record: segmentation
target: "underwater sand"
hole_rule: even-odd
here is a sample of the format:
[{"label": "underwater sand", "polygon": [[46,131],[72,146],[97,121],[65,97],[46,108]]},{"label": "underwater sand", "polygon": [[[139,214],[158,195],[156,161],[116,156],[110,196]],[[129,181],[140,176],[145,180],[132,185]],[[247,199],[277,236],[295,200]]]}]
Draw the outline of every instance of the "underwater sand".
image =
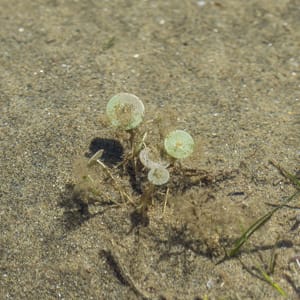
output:
[{"label": "underwater sand", "polygon": [[[295,187],[268,162],[273,160],[292,173],[299,172],[300,150],[300,92],[299,70],[300,58],[300,7],[298,1],[237,1],[194,1],[190,0],[154,1],[108,1],[42,0],[32,1],[0,0],[0,144],[1,150],[0,205],[0,299],[267,299],[282,299],[277,290],[263,280],[256,268],[266,268],[275,252],[276,262],[272,278],[286,293],[289,299],[300,299],[300,269],[293,258],[300,254],[299,198],[291,203],[291,207],[279,210],[242,248],[238,257],[218,263],[242,231],[271,208],[270,204],[277,204],[295,192]],[[132,226],[133,205],[88,207],[96,212],[90,216],[73,200],[71,188],[75,176],[73,169],[74,161],[83,160],[94,138],[118,139],[113,130],[103,125],[106,103],[115,93],[128,92],[138,95],[145,104],[149,136],[157,129],[151,121],[160,111],[166,120],[175,115],[174,127],[187,130],[203,148],[192,159],[182,162],[188,166],[205,170],[210,174],[227,174],[208,184],[199,184],[178,195],[170,195],[164,215],[163,204],[157,201],[149,208],[147,226]]]}]

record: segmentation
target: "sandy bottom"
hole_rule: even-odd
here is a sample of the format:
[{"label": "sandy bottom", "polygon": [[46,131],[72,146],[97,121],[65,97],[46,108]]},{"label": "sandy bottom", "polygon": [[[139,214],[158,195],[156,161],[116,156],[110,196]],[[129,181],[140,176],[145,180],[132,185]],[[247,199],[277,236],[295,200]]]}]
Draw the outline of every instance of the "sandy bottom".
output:
[{"label": "sandy bottom", "polygon": [[[299,64],[300,16],[299,4],[296,0],[264,1],[196,1],[190,0],[150,1],[0,0],[0,128],[1,166],[0,183],[0,299],[281,299],[280,291],[265,280],[263,271],[293,300],[300,296],[300,244],[299,197],[275,213],[265,225],[251,236],[235,258],[221,260],[242,232],[256,220],[295,192],[297,188],[271,164],[270,159],[293,174],[299,174],[300,150]],[[104,120],[106,104],[113,95],[120,92],[134,93],[141,98],[145,106],[145,119],[140,128],[140,134],[147,132],[146,144],[157,149],[163,144],[163,133],[176,128],[188,131],[198,144],[193,156],[182,161],[182,168],[191,173],[170,169],[170,181],[154,193],[147,211],[141,216],[137,207],[142,198],[145,170],[139,169],[138,176],[132,176],[133,166],[114,170],[113,165],[122,159],[122,153],[128,153],[128,134],[112,129]],[[86,169],[87,158],[101,148],[106,148],[103,160],[108,169],[97,166]],[[89,175],[94,179],[93,186],[81,182]],[[164,208],[167,190],[167,204]]]}]

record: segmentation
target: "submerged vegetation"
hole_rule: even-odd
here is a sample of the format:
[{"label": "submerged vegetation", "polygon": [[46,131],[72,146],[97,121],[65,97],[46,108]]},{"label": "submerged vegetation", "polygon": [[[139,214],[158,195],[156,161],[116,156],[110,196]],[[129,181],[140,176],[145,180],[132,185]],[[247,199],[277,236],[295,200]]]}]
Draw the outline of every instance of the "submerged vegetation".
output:
[{"label": "submerged vegetation", "polygon": [[[297,176],[292,174],[283,168],[273,161],[270,161],[270,165],[271,164],[278,169],[280,173],[292,183],[297,190],[290,196],[281,203],[277,205],[272,209],[259,218],[245,230],[239,238],[235,241],[234,245],[229,252],[225,250],[225,257],[221,261],[234,257],[238,255],[243,245],[249,240],[251,236],[265,225],[272,217],[276,212],[284,208],[295,208],[288,205],[300,195],[300,181]],[[271,275],[273,274],[276,262],[276,257],[275,252],[273,249],[269,265],[268,270],[264,270],[261,266],[257,266],[254,268],[258,273],[258,275],[254,274],[253,275],[258,277],[267,283],[279,293],[282,297],[287,297],[287,293],[281,288],[279,284],[272,279]],[[294,287],[293,280],[290,278],[288,279]],[[296,259],[299,268],[300,267],[298,258]],[[295,287],[296,291],[299,288]]]},{"label": "submerged vegetation", "polygon": [[288,204],[298,196],[300,195],[300,182],[298,178],[294,175],[290,173],[283,168],[278,165],[275,162],[271,161],[269,162],[278,169],[281,173],[284,176],[291,181],[292,184],[296,187],[296,191],[290,196],[282,203],[276,206],[271,210],[255,221],[241,236],[237,239],[233,248],[226,254],[228,258],[236,256],[244,244],[244,243],[248,241],[251,236],[267,222],[271,219],[270,218],[274,215],[274,213],[283,208],[286,208]]},{"label": "submerged vegetation", "polygon": [[[210,212],[202,212],[201,205],[214,197],[209,190],[201,193],[199,188],[204,186],[209,187],[235,176],[239,170],[221,171],[214,174],[196,167],[194,162],[201,157],[198,150],[198,145],[187,131],[177,128],[172,124],[167,126],[159,116],[149,120],[145,119],[145,108],[143,103],[135,94],[121,93],[112,97],[108,102],[106,109],[106,116],[109,121],[108,130],[110,137],[95,138],[91,144],[88,159],[76,161],[75,172],[77,178],[73,191],[73,196],[80,201],[83,212],[89,216],[97,215],[99,207],[112,207],[129,206],[134,209],[131,215],[133,226],[147,226],[149,222],[149,211],[155,204],[163,215],[170,204],[179,217],[180,222],[184,220],[180,232],[187,230],[188,234],[192,233],[192,239],[188,238],[188,242],[180,236],[180,240],[190,249],[196,253],[200,253],[211,258],[218,258],[218,264],[230,259],[240,259],[239,255],[243,247],[255,233],[265,225],[273,216],[278,211],[285,208],[300,195],[300,179],[272,161],[270,163],[278,169],[282,175],[286,178],[295,186],[296,190],[292,195],[265,213],[255,221],[234,241],[235,233],[224,235],[218,227],[222,221],[222,215],[218,221]],[[255,272],[249,272],[267,283],[281,295],[286,297],[286,292],[272,278],[275,266],[276,257],[275,252],[271,256],[269,267],[261,266],[256,264]],[[192,158],[193,168],[184,166],[184,160]],[[199,245],[205,245],[205,250],[199,250]],[[182,195],[189,199],[184,202]],[[210,209],[214,211],[213,202]]]},{"label": "submerged vegetation", "polygon": [[[99,204],[104,202],[118,205],[131,204],[143,218],[147,218],[147,211],[155,199],[162,199],[162,206],[165,211],[168,196],[171,191],[176,194],[199,183],[201,179],[195,180],[195,178],[204,178],[202,170],[183,168],[182,161],[193,154],[195,147],[195,143],[191,135],[183,130],[171,130],[162,135],[162,133],[166,128],[158,117],[144,123],[145,111],[144,103],[136,96],[128,93],[119,93],[111,98],[107,103],[106,112],[113,133],[120,138],[116,140],[111,139],[110,142],[121,145],[123,151],[115,161],[107,161],[107,156],[113,157],[114,147],[110,147],[109,142],[105,143],[103,138],[98,138],[98,147],[94,147],[90,154],[89,161],[81,163],[81,172],[75,171],[79,174],[76,186],[76,191],[80,190],[80,194],[86,206]],[[156,135],[151,141],[151,135]]]}]

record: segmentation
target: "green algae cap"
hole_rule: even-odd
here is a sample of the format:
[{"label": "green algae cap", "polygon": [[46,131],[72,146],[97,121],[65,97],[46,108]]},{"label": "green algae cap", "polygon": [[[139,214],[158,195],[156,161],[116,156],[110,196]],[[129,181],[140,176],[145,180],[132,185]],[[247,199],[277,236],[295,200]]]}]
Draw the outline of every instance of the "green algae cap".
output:
[{"label": "green algae cap", "polygon": [[167,169],[161,166],[160,166],[150,170],[148,173],[148,179],[152,184],[157,185],[162,185],[168,182],[170,177],[169,172]]},{"label": "green algae cap", "polygon": [[164,146],[167,153],[172,157],[178,159],[182,159],[187,157],[192,154],[192,153],[194,149],[194,141],[190,134],[182,130],[177,130],[170,132],[166,137],[164,141]]},{"label": "green algae cap", "polygon": [[136,96],[132,94],[126,93],[119,93],[112,97],[109,101],[106,108],[106,112],[109,119],[113,126],[126,130],[132,129],[138,126],[142,122],[144,114],[144,105],[142,101]]}]

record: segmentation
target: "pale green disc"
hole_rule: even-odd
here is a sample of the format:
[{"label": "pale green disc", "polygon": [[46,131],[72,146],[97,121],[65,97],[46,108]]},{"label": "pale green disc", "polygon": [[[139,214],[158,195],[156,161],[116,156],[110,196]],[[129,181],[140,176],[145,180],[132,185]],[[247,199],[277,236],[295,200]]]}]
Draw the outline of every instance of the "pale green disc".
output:
[{"label": "pale green disc", "polygon": [[148,173],[148,179],[152,184],[157,185],[162,185],[168,182],[170,177],[169,172],[166,168],[162,167],[152,168]]},{"label": "pale green disc", "polygon": [[161,159],[158,155],[157,151],[153,151],[153,148],[152,151],[149,147],[145,147],[145,148],[141,150],[139,154],[139,158],[141,162],[146,168],[151,169],[159,167],[164,167],[166,168],[171,164],[167,161],[165,161]]},{"label": "pale green disc", "polygon": [[109,119],[114,127],[118,127],[123,129],[128,130],[132,129],[136,127],[142,122],[144,114],[144,106],[142,101],[136,96],[132,94],[126,93],[119,93],[112,97],[109,101],[106,108],[106,112]]},{"label": "pale green disc", "polygon": [[182,159],[187,157],[192,154],[192,153],[194,149],[194,141],[190,134],[182,130],[177,130],[170,132],[167,136],[164,141],[164,146],[167,153],[171,156],[177,159]]}]

